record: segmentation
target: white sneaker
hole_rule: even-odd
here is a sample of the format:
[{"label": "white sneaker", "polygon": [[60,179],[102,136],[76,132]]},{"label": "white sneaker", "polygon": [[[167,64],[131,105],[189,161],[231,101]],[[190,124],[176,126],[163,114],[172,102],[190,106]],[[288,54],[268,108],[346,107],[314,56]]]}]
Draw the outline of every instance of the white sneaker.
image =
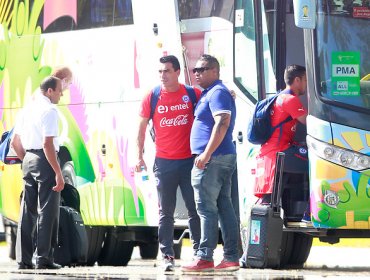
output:
[{"label": "white sneaker", "polygon": [[175,267],[175,264],[174,257],[170,256],[164,256],[163,261],[163,266],[164,272],[173,272]]}]

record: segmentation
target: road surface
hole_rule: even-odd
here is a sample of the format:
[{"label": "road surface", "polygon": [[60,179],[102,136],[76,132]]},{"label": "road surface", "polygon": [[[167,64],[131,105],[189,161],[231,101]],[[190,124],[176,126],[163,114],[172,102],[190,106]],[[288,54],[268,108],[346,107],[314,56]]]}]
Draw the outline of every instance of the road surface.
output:
[{"label": "road surface", "polygon": [[[156,260],[141,260],[139,254],[139,249],[135,247],[132,259],[127,267],[102,267],[98,266],[90,267],[85,267],[63,268],[57,271],[49,270],[32,270],[21,273],[17,269],[17,265],[15,261],[11,260],[7,257],[7,248],[4,242],[0,248],[0,280],[21,279],[33,280],[80,279],[144,279],[148,280],[153,279],[164,279],[168,280],[177,279],[189,280],[206,279],[224,280],[231,279],[318,279],[370,279],[370,247],[360,248],[325,246],[316,246],[312,247],[311,252],[304,269],[279,270],[265,269],[240,269],[238,272],[229,274],[199,275],[183,275],[180,270],[180,265],[190,261],[192,251],[190,247],[184,246],[182,252],[182,260],[177,260],[175,273],[171,275],[165,275],[160,266],[160,259]],[[215,262],[222,260],[222,248],[220,245],[215,252]]]}]

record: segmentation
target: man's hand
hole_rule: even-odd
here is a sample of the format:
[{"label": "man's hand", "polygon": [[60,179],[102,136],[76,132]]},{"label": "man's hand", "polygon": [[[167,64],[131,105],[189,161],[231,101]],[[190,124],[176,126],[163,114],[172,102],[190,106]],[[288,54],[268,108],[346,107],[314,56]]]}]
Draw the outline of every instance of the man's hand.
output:
[{"label": "man's hand", "polygon": [[235,101],[236,97],[236,92],[234,90],[230,90],[230,94],[233,98]]},{"label": "man's hand", "polygon": [[60,174],[56,174],[56,187],[55,185],[52,189],[57,192],[63,191],[64,187],[65,182],[63,177],[61,173]]},{"label": "man's hand", "polygon": [[147,169],[147,167],[145,161],[143,159],[139,159],[139,160],[135,166],[135,170],[136,172],[140,172],[142,171],[141,169],[142,165],[146,171]]},{"label": "man's hand", "polygon": [[195,166],[200,169],[205,169],[206,164],[209,162],[210,158],[211,157],[205,154],[206,153],[202,153],[197,157],[195,158],[194,163]]}]

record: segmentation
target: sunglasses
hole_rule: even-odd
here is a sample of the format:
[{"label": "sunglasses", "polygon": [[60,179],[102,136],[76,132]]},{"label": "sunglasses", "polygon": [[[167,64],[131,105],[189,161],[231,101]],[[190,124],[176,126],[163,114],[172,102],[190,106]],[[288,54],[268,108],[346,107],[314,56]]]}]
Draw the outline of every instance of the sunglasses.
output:
[{"label": "sunglasses", "polygon": [[193,68],[193,71],[192,69],[193,74],[198,73],[202,73],[207,70],[212,69],[209,67],[195,67],[197,68]]}]

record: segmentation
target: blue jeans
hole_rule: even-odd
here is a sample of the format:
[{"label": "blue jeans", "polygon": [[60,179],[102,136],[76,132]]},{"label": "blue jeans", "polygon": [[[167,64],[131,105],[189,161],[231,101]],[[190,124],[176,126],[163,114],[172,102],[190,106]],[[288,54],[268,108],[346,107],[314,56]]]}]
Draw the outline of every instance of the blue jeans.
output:
[{"label": "blue jeans", "polygon": [[193,166],[192,173],[192,182],[197,210],[201,223],[201,236],[199,248],[196,255],[201,259],[211,261],[213,260],[213,252],[217,245],[218,241],[218,221],[219,219],[224,245],[224,259],[233,262],[238,262],[238,242],[239,232],[237,220],[231,198],[231,189],[232,175],[236,167],[236,154],[213,156],[207,164],[205,169],[203,170]]},{"label": "blue jeans", "polygon": [[191,183],[191,171],[193,164],[194,158],[174,160],[159,158],[156,157],[153,170],[157,181],[157,189],[159,205],[159,223],[158,232],[159,246],[163,256],[174,256],[173,244],[174,234],[174,213],[176,206],[176,199],[177,189],[179,186],[188,212],[188,224],[190,232],[190,237],[192,241],[195,252],[199,245],[200,235],[200,220],[196,210],[194,198],[194,192]]}]

